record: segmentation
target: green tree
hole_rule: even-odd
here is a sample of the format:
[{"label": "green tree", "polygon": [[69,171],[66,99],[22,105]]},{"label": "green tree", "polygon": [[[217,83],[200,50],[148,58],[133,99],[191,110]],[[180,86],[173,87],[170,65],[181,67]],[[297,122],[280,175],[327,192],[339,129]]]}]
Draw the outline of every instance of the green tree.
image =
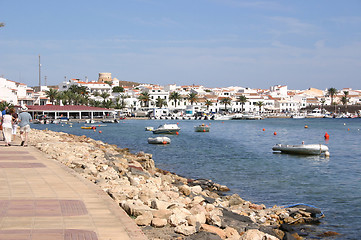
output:
[{"label": "green tree", "polygon": [[114,92],[119,92],[117,93],[121,92],[124,92],[124,88],[120,86],[116,86],[112,88],[113,93]]},{"label": "green tree", "polygon": [[237,101],[241,103],[242,108],[241,112],[245,111],[244,110],[244,105],[248,100],[246,96],[242,95],[240,95],[237,99]]},{"label": "green tree", "polygon": [[5,108],[6,107],[10,108],[9,109],[14,107],[14,105],[5,101],[1,101],[3,102],[0,102],[0,111],[3,111]]},{"label": "green tree", "polygon": [[332,88],[330,88],[327,90],[328,94],[331,98],[331,105],[335,104],[333,102],[334,97],[337,93],[338,92],[336,88],[330,87]]},{"label": "green tree", "polygon": [[108,109],[112,108],[113,104],[114,103],[110,100],[104,100],[102,103],[102,105],[103,107]]},{"label": "green tree", "polygon": [[261,113],[261,109],[263,105],[264,107],[264,102],[263,101],[259,101],[255,104],[259,107],[259,113]]},{"label": "green tree", "polygon": [[156,105],[158,108],[162,108],[162,107],[167,105],[167,104],[166,100],[160,97],[158,97],[156,101]]},{"label": "green tree", "polygon": [[150,94],[147,92],[142,92],[138,98],[144,105],[143,106],[149,107],[149,104],[148,106],[150,99]]},{"label": "green tree", "polygon": [[169,99],[174,101],[175,105],[175,109],[177,105],[177,100],[178,102],[181,98],[181,96],[178,92],[174,91],[170,93]]},{"label": "green tree", "polygon": [[49,98],[50,102],[54,105],[55,100],[58,93],[58,90],[54,89],[50,88],[52,89],[50,89],[46,91],[45,92],[47,98]]},{"label": "green tree", "polygon": [[344,95],[343,97],[342,95],[341,101],[344,106],[345,104],[345,108],[347,108],[347,104],[349,100],[348,98],[349,92],[350,91],[343,91]]},{"label": "green tree", "polygon": [[107,101],[105,100],[111,95],[109,93],[105,92],[104,92],[99,95],[102,99],[103,97],[103,101]]},{"label": "green tree", "polygon": [[5,24],[1,22],[0,25],[0,27],[4,27],[5,25]]},{"label": "green tree", "polygon": [[188,94],[187,98],[190,102],[192,106],[193,104],[193,103],[198,101],[197,93],[192,92]]},{"label": "green tree", "polygon": [[104,81],[104,83],[109,84],[107,85],[112,86],[112,81]]},{"label": "green tree", "polygon": [[205,103],[206,107],[207,105],[207,110],[209,110],[209,107],[213,105],[213,102],[209,100],[206,100]]},{"label": "green tree", "polygon": [[222,105],[223,103],[225,107],[225,111],[227,111],[227,105],[231,105],[231,100],[232,102],[231,98],[227,97],[226,97],[222,99],[221,100],[220,102]]},{"label": "green tree", "polygon": [[321,104],[321,112],[324,112],[324,107],[326,100],[323,98],[322,97],[319,101]]}]

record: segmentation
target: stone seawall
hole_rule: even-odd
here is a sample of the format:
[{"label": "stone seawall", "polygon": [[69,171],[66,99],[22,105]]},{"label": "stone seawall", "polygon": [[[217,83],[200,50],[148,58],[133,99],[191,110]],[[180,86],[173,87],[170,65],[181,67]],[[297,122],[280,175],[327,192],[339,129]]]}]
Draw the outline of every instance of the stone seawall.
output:
[{"label": "stone seawall", "polygon": [[318,210],[304,206],[294,206],[290,208],[285,208],[278,206],[267,208],[263,205],[258,205],[245,200],[236,194],[230,195],[223,194],[230,190],[226,187],[205,179],[188,179],[157,168],[151,154],[140,152],[132,155],[128,150],[83,136],[77,136],[66,133],[32,129],[29,143],[52,158],[75,170],[80,175],[97,185],[119,204],[134,220],[141,227],[149,239],[299,239],[299,233],[291,224],[309,223],[318,221]]}]

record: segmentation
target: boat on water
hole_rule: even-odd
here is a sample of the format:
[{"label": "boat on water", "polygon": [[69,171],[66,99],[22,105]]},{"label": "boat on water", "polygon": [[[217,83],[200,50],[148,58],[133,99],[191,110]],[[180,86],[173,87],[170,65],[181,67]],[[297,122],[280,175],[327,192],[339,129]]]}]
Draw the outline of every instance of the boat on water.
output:
[{"label": "boat on water", "polygon": [[210,130],[210,126],[205,124],[202,124],[194,127],[196,133],[197,132],[209,132]]},{"label": "boat on water", "polygon": [[295,114],[290,116],[292,117],[290,118],[297,119],[303,119],[307,117],[304,115],[299,114]]},{"label": "boat on water", "polygon": [[153,131],[155,129],[152,127],[145,127],[145,131]]},{"label": "boat on water", "polygon": [[81,126],[81,129],[96,129],[96,126]]},{"label": "boat on water", "polygon": [[100,121],[103,123],[116,123],[120,122],[116,119],[104,119]]},{"label": "boat on water", "polygon": [[314,108],[316,109],[313,109],[311,113],[307,114],[307,117],[312,118],[320,118],[324,117],[324,114],[322,114],[322,110],[318,108]]},{"label": "boat on water", "polygon": [[171,142],[170,138],[166,137],[159,137],[151,138],[152,137],[148,138],[148,143],[151,144],[170,144]]},{"label": "boat on water", "polygon": [[260,120],[263,118],[259,115],[249,114],[245,114],[242,116],[242,120]]},{"label": "boat on water", "polygon": [[181,130],[180,129],[177,124],[163,124],[158,127],[158,128],[153,130],[153,133],[156,134],[179,134],[177,133]]},{"label": "boat on water", "polygon": [[318,144],[304,144],[296,145],[280,144],[276,144],[272,149],[273,151],[277,151],[283,153],[291,154],[306,155],[319,155],[324,154],[329,157],[329,149],[326,145]]},{"label": "boat on water", "polygon": [[214,120],[218,120],[222,121],[227,120],[232,120],[233,116],[229,115],[222,115],[216,114],[214,115],[209,119]]}]

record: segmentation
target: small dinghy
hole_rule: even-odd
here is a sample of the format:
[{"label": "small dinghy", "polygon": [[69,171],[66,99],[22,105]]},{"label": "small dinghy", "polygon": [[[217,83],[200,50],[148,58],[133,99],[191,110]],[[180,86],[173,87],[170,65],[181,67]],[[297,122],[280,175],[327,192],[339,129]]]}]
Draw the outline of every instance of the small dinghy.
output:
[{"label": "small dinghy", "polygon": [[309,144],[291,145],[281,144],[277,144],[271,149],[274,151],[279,151],[282,153],[292,154],[307,155],[319,155],[324,154],[329,157],[329,149],[326,145],[318,144]]},{"label": "small dinghy", "polygon": [[148,143],[151,144],[170,144],[171,142],[170,138],[166,137],[157,137],[153,138],[148,138]]},{"label": "small dinghy", "polygon": [[155,129],[152,127],[145,127],[145,131],[153,131]]},{"label": "small dinghy", "polygon": [[204,124],[200,124],[202,125],[195,126],[195,132],[209,132],[210,130],[210,126]]}]

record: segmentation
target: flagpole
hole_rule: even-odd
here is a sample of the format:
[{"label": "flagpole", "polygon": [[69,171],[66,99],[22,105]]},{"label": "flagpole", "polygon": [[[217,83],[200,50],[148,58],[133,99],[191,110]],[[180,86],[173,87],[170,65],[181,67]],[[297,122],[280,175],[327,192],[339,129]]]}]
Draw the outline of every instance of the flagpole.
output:
[{"label": "flagpole", "polygon": [[39,87],[41,87],[41,67],[40,58],[40,54],[39,56]]}]

